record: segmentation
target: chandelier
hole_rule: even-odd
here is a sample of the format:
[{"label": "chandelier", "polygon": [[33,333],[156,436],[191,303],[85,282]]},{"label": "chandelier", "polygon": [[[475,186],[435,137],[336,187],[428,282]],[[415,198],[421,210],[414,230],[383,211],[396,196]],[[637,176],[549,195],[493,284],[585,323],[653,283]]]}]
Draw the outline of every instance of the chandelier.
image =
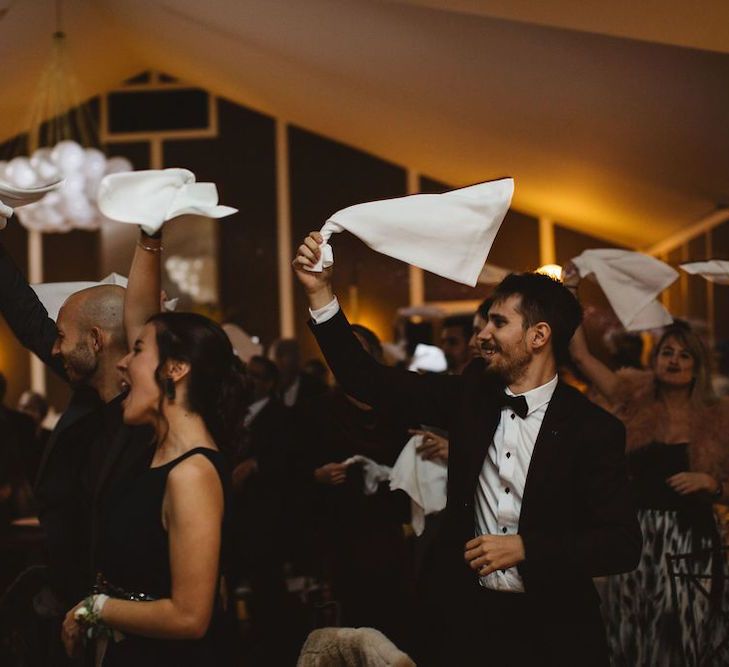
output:
[{"label": "chandelier", "polygon": [[124,157],[107,157],[98,147],[98,134],[95,122],[86,105],[80,102],[77,92],[76,80],[69,64],[65,34],[61,29],[61,4],[58,0],[56,6],[57,29],[53,36],[51,57],[41,76],[30,110],[28,136],[28,149],[30,154],[17,156],[6,162],[0,160],[0,179],[18,187],[31,188],[62,181],[58,189],[49,193],[38,202],[19,208],[16,212],[18,219],[29,230],[46,233],[67,232],[73,229],[96,230],[104,218],[97,207],[97,193],[100,182],[105,175],[133,170],[131,163]]}]

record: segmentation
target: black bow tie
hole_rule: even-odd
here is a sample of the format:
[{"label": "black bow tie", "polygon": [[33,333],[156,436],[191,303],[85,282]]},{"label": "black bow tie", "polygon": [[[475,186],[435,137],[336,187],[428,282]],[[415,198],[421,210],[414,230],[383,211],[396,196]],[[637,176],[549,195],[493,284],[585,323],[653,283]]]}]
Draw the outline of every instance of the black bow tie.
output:
[{"label": "black bow tie", "polygon": [[523,396],[512,396],[503,392],[500,397],[500,406],[505,407],[510,409],[521,418],[524,419],[528,413],[528,406],[526,398]]}]

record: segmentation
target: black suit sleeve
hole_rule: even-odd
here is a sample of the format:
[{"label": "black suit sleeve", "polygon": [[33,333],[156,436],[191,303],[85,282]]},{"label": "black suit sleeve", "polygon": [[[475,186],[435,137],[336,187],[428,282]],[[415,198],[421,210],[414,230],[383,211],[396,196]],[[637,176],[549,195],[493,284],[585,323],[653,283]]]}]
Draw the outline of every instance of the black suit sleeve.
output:
[{"label": "black suit sleeve", "polygon": [[57,336],[56,325],[19,269],[7,253],[4,245],[0,242],[0,311],[16,337],[24,347],[33,353],[65,379],[65,373],[60,360],[53,358],[51,352]]},{"label": "black suit sleeve", "polygon": [[449,430],[451,418],[456,414],[463,384],[460,377],[429,374],[421,375],[377,363],[363,348],[354,334],[341,309],[333,318],[321,324],[309,323],[329,366],[340,385],[347,394],[375,408],[391,410],[403,418],[403,423],[419,424],[424,423]]},{"label": "black suit sleeve", "polygon": [[581,463],[575,473],[577,500],[582,510],[577,526],[565,532],[532,530],[522,536],[525,548],[526,559],[519,568],[523,576],[544,579],[558,579],[563,572],[581,573],[591,577],[628,572],[636,567],[641,554],[642,536],[628,486],[625,453],[625,430],[621,422],[606,415],[597,415],[588,432],[583,434]]}]

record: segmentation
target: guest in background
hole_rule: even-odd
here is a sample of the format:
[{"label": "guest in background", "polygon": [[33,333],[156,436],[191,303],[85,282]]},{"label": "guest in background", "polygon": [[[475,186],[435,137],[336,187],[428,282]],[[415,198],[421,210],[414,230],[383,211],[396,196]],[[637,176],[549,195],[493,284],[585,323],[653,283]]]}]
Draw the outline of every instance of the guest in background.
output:
[{"label": "guest in background", "polygon": [[442,323],[440,338],[440,346],[445,356],[450,374],[460,374],[473,357],[469,345],[473,332],[473,316],[459,315],[445,318]]},{"label": "guest in background", "polygon": [[322,394],[326,391],[326,385],[312,375],[302,373],[300,363],[300,354],[298,342],[293,339],[279,339],[272,344],[269,353],[269,357],[277,366],[279,370],[279,384],[277,392],[285,407],[291,408],[296,406],[299,401],[309,397]]},{"label": "guest in background", "polygon": [[47,400],[40,394],[31,390],[27,390],[21,394],[17,406],[18,411],[30,417],[33,421],[35,425],[35,440],[34,451],[29,455],[28,462],[28,472],[29,478],[33,483],[36,478],[43,452],[52,432],[50,429],[44,427],[44,421],[48,415],[49,407]]},{"label": "guest in background", "polygon": [[294,497],[288,485],[287,459],[290,436],[290,415],[277,396],[278,370],[272,360],[255,355],[249,361],[246,372],[252,401],[245,415],[242,441],[233,471],[234,540],[236,551],[234,568],[238,582],[245,578],[249,581],[252,595],[251,612],[254,632],[252,661],[256,664],[279,664],[283,661],[282,622],[286,606],[284,563],[292,554],[285,548],[287,536],[298,532],[297,508],[302,499]]},{"label": "guest in background", "polygon": [[[390,492],[388,484],[381,484],[376,493],[366,495],[361,465],[343,463],[352,455],[361,454],[381,464],[392,466],[409,437],[404,424],[396,425],[379,411],[347,395],[337,386],[324,395],[313,397],[301,405],[300,415],[303,420],[297,431],[303,440],[298,450],[303,460],[301,467],[314,494],[314,512],[318,559],[321,569],[319,575],[332,582],[335,598],[341,603],[341,623],[346,626],[367,626],[377,628],[397,643],[405,638],[408,628],[410,568],[402,524],[409,520],[408,498],[401,492]],[[353,330],[363,348],[376,359],[382,360],[382,346],[376,335],[364,326],[353,325]]]},{"label": "guest in background", "polygon": [[493,300],[490,298],[486,298],[479,306],[473,317],[472,333],[469,342],[469,347],[471,351],[472,358],[481,358],[481,348],[479,343],[477,337],[480,332],[488,323],[488,312]]},{"label": "guest in background", "polygon": [[313,377],[320,383],[328,387],[330,381],[329,374],[329,370],[325,363],[319,359],[314,358],[307,361],[302,369],[302,373]]},{"label": "guest in background", "polygon": [[[726,566],[719,548],[719,537],[711,502],[729,503],[729,489],[725,483],[729,474],[729,399],[717,400],[711,388],[707,353],[700,339],[686,324],[677,323],[666,328],[654,349],[649,370],[625,369],[615,373],[590,354],[582,328],[575,333],[570,352],[579,369],[610,403],[613,411],[626,425],[629,477],[644,538],[642,555],[637,570],[608,578],[607,595],[608,638],[614,665],[699,665],[699,653],[716,645],[725,631],[716,612],[719,605],[727,605],[722,593]],[[690,570],[711,579],[712,600],[691,591],[686,582],[675,581],[680,614],[675,611],[666,554],[681,554],[709,550]],[[575,291],[579,281],[576,272],[566,266],[565,283]],[[692,636],[692,624],[696,623],[696,638]]]}]

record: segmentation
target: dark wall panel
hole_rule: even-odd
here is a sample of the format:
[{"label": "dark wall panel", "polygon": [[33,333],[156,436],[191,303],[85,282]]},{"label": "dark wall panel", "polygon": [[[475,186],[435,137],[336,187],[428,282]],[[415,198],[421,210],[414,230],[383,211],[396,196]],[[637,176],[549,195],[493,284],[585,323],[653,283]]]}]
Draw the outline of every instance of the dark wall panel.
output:
[{"label": "dark wall panel", "polygon": [[275,144],[275,124],[272,118],[243,108],[224,100],[218,100],[220,137],[213,139],[164,141],[164,160],[166,166],[186,167],[195,172],[198,181],[210,181],[217,184],[221,202],[239,209],[239,213],[219,221],[219,282],[223,320],[237,323],[247,331],[261,337],[264,342],[271,342],[279,333],[279,313],[277,266]]},{"label": "dark wall panel", "polygon": [[[292,126],[289,130],[292,225],[292,254],[306,234],[321,227],[329,215],[342,208],[353,204],[406,194],[406,173],[404,169],[359,151]],[[392,338],[392,324],[397,308],[407,304],[409,299],[408,265],[374,252],[351,235],[344,233],[332,239],[335,256],[334,285],[338,296],[351,318],[373,329],[387,340]],[[304,296],[298,286],[295,292],[296,324],[298,334],[307,356],[318,353],[306,327],[308,312]]]},{"label": "dark wall panel", "polygon": [[[708,321],[708,304],[707,291],[708,285],[706,280],[700,276],[693,276],[688,274],[683,271],[680,271],[682,281],[685,286],[686,294],[686,310],[685,315],[690,319],[704,322]],[[707,259],[707,235],[701,235],[688,243],[687,261],[701,261]]]}]

